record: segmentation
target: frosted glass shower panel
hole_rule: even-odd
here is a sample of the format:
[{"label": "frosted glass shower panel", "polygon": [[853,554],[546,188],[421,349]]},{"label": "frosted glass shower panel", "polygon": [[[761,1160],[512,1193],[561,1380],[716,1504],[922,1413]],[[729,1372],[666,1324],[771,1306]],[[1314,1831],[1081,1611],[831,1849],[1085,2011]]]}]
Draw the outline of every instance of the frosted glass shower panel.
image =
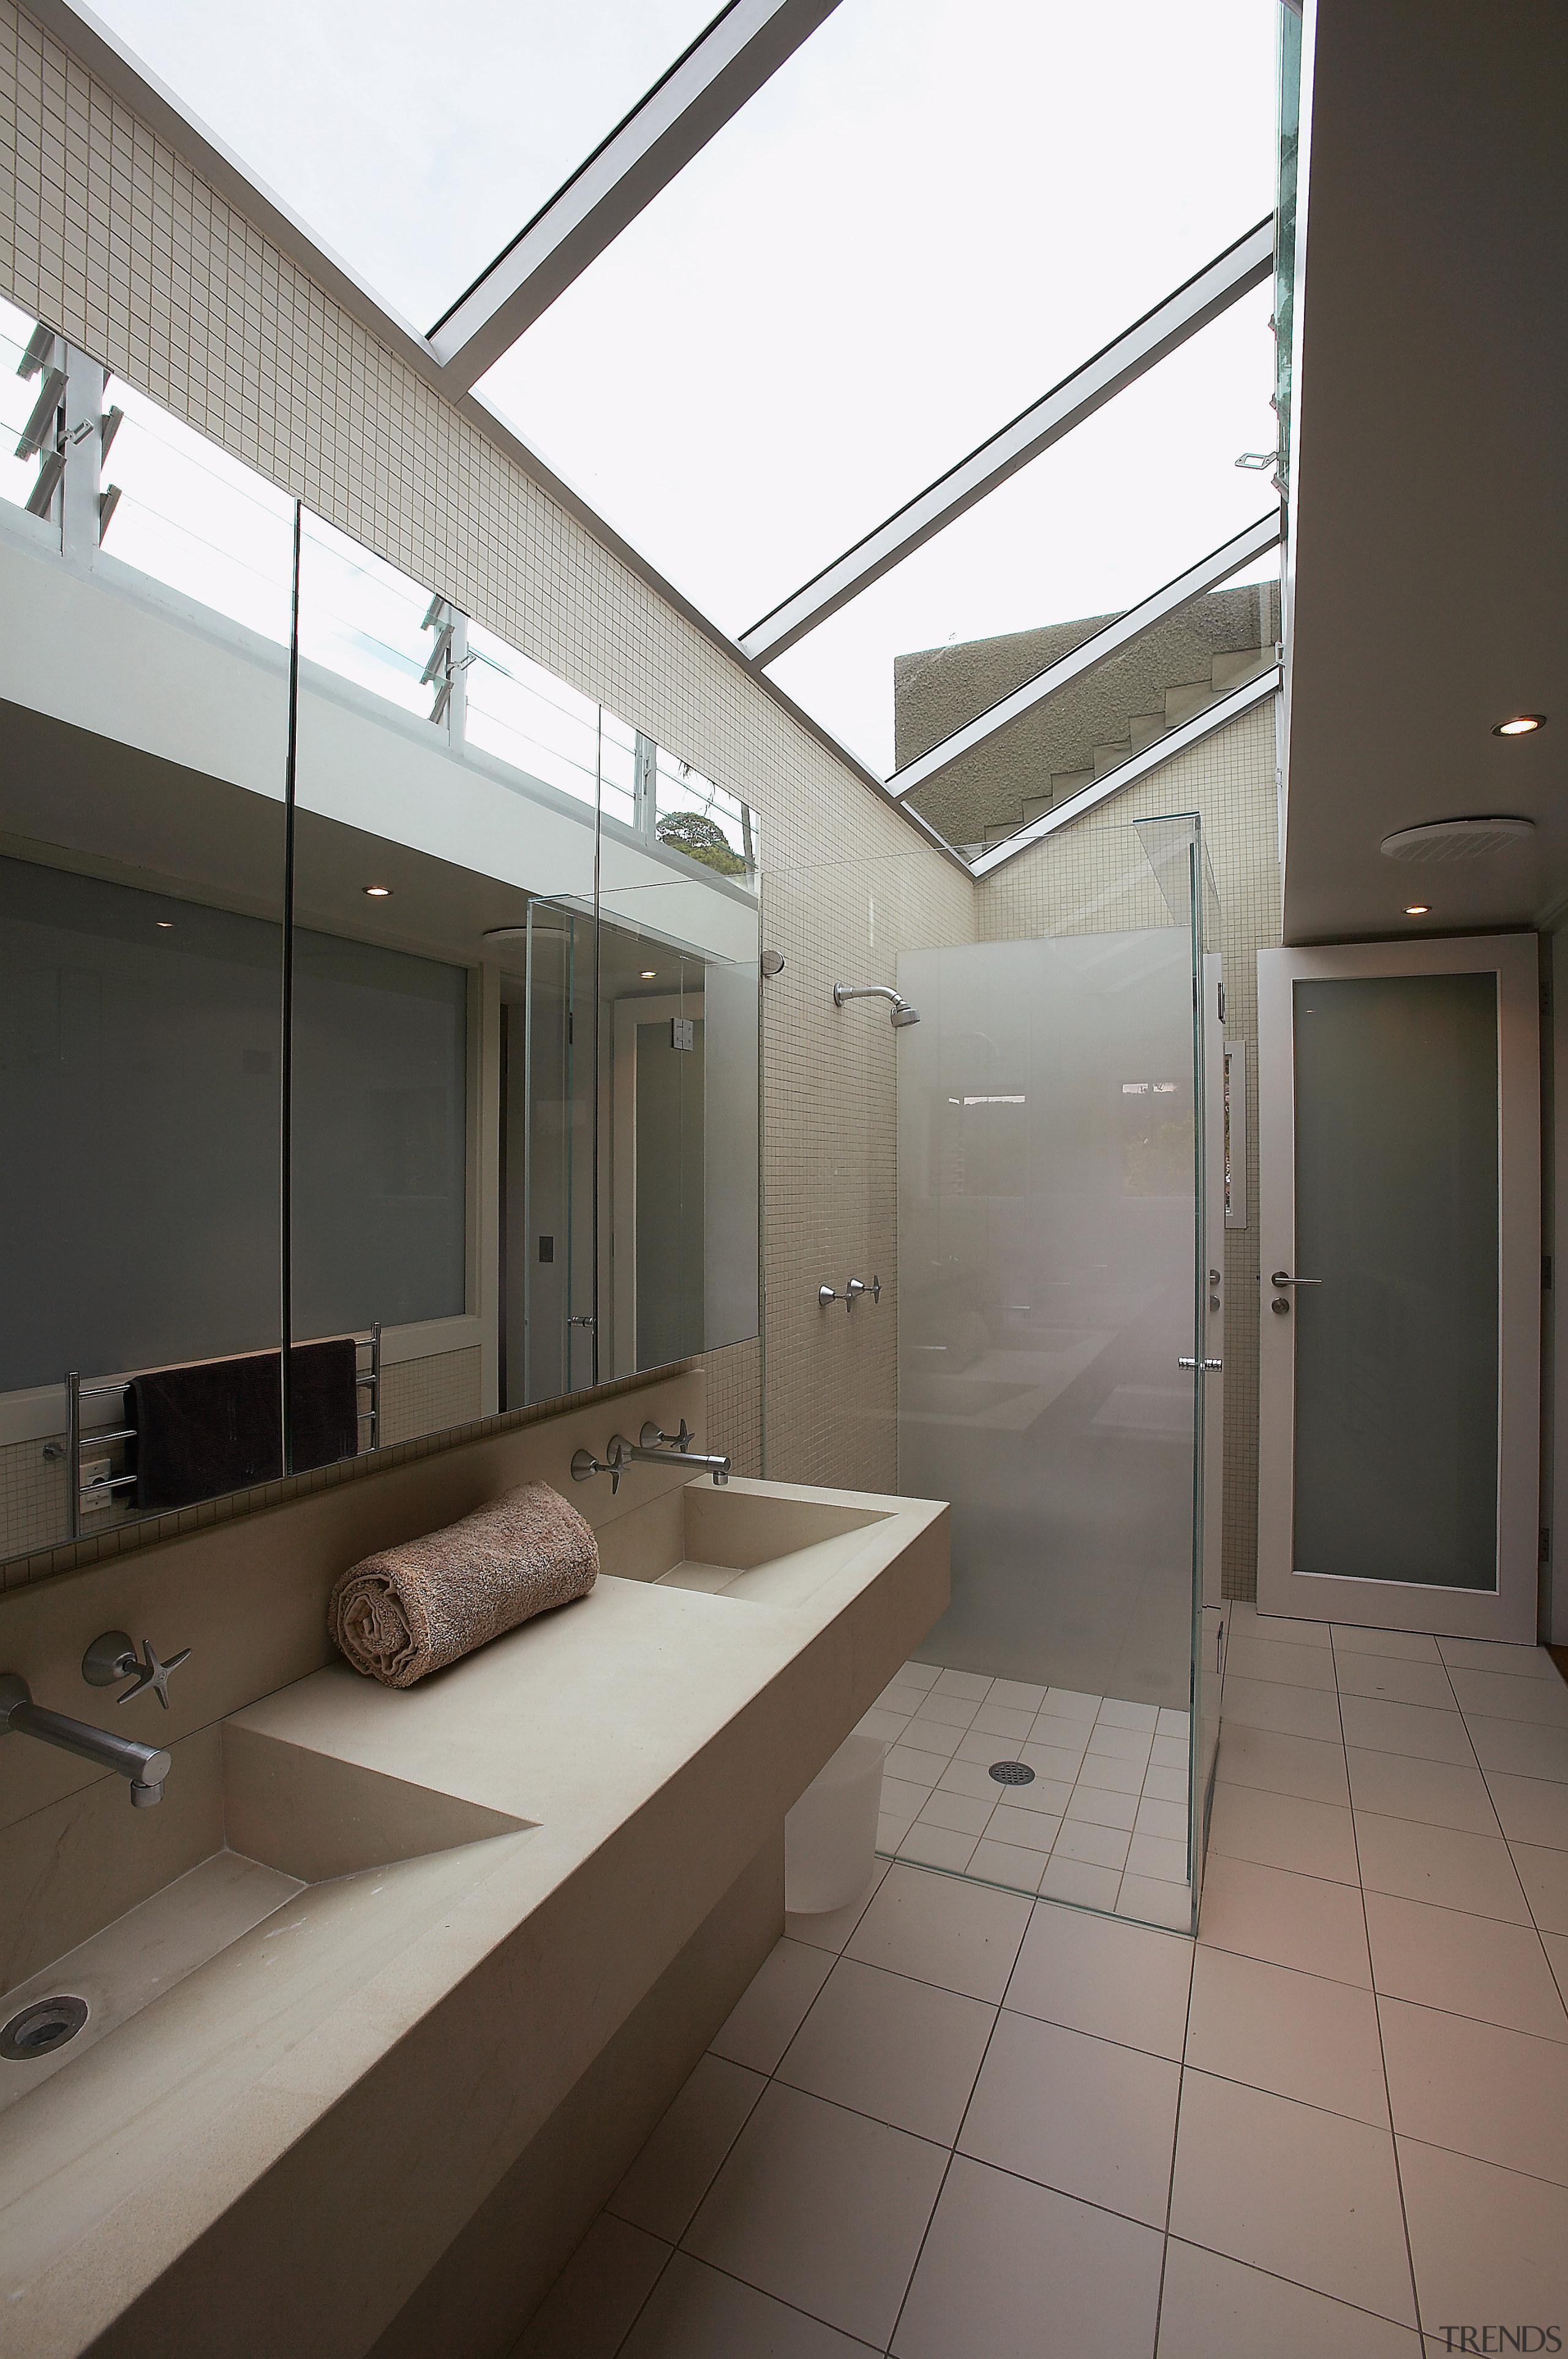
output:
[{"label": "frosted glass shower panel", "polygon": [[1091,1695],[1188,1711],[1192,1658],[1194,1386],[1178,1360],[1192,1351],[1195,1116],[1190,929],[1174,925],[903,953],[898,984],[922,1009],[899,1078],[900,1490],[953,1504],[953,1601],[925,1648],[929,1658]]}]

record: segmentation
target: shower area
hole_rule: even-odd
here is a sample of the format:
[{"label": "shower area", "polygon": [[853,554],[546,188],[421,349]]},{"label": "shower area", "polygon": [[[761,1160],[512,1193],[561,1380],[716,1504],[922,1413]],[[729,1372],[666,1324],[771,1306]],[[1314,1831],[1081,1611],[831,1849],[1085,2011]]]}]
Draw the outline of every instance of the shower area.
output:
[{"label": "shower area", "polygon": [[1217,1719],[1225,1166],[1223,1010],[1218,901],[1198,819],[1179,815],[1073,831],[1078,889],[1049,934],[902,951],[896,980],[920,1019],[899,1033],[898,1084],[899,1309],[898,1489],[952,1503],[953,1603],[878,1707],[877,1732],[887,1740],[879,1849],[929,1866],[1186,1931],[1195,1920]]}]

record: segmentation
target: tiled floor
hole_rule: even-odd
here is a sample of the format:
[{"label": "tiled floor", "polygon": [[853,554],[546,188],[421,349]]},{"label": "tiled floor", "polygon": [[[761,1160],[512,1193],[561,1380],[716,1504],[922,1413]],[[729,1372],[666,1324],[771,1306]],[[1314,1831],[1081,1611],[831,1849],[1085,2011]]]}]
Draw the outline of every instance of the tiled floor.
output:
[{"label": "tiled floor", "polygon": [[[964,1873],[1031,1895],[1067,1901],[1183,1930],[1192,1925],[1187,1864],[1189,1716],[1181,1712],[909,1662],[859,1725],[887,1743],[877,1849],[901,1860]],[[1018,1787],[999,1786],[989,1775],[990,1764],[1011,1758],[1034,1770],[1033,1782]]]},{"label": "tiled floor", "polygon": [[794,1919],[523,2338],[515,2359],[1039,2359],[1069,2353],[1101,2359],[1427,2359],[1446,2350],[1553,2347],[1497,2337],[1530,2323],[1568,2333],[1568,1690],[1543,1653],[1272,1622],[1236,1608],[1202,1929],[1191,1939],[898,1863],[879,1863],[872,1894],[839,1919]]}]

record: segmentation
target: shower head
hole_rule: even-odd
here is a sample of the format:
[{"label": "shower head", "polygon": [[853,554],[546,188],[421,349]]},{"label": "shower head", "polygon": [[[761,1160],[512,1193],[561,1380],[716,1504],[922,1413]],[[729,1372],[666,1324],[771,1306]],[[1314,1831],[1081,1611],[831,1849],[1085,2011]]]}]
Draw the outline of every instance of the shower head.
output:
[{"label": "shower head", "polygon": [[844,984],[834,984],[833,999],[836,1006],[843,1007],[849,1000],[875,997],[886,999],[892,1003],[890,1019],[895,1029],[920,1022],[920,1012],[889,985],[853,986]]}]

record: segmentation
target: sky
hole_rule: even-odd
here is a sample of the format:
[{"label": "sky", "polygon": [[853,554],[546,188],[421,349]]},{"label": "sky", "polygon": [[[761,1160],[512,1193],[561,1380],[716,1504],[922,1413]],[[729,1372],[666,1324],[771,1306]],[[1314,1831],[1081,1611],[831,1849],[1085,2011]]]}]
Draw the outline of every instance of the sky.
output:
[{"label": "sky", "polygon": [[[735,635],[1258,222],[1274,203],[1274,0],[1214,0],[1184,12],[1161,0],[843,0],[800,50],[481,382],[476,391],[702,610]],[[392,309],[426,329],[703,25],[710,0],[472,0],[452,37],[407,0],[276,0],[240,41],[232,15],[188,0],[99,0],[109,25]],[[1273,495],[1235,458],[1273,447],[1272,350],[1265,288],[778,662],[779,682],[880,774],[892,767],[892,658],[899,652],[1126,607],[1264,512]]]}]

